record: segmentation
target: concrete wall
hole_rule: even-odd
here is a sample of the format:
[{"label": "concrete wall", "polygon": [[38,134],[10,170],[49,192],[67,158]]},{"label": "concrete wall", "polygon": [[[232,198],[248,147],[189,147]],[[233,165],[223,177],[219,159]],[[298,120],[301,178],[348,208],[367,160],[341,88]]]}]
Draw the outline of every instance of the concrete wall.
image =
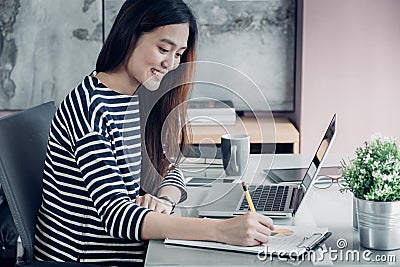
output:
[{"label": "concrete wall", "polygon": [[338,115],[338,133],[332,152],[342,153],[351,152],[364,141],[369,139],[372,134],[377,133],[388,136],[395,136],[400,141],[400,125],[398,117],[400,112],[400,0],[304,0],[304,9],[302,84],[300,128],[301,132],[301,152],[310,154],[314,152],[331,117],[335,111]]}]

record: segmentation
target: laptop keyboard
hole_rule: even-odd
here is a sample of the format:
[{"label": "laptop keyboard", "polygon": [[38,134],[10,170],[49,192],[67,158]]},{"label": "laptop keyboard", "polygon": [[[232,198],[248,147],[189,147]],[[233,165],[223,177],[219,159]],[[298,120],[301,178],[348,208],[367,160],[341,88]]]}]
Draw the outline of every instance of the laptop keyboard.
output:
[{"label": "laptop keyboard", "polygon": [[[249,192],[251,196],[256,211],[284,211],[284,209],[289,190],[289,186],[281,186],[261,185],[257,187],[253,186],[249,186]],[[249,210],[249,206],[246,198],[244,197],[239,210],[244,211]]]}]

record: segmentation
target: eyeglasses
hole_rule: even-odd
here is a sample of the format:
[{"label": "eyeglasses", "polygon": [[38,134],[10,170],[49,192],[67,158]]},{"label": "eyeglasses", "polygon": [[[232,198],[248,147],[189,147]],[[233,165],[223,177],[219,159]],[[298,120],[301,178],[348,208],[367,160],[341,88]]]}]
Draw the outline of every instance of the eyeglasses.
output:
[{"label": "eyeglasses", "polygon": [[314,187],[321,189],[326,189],[330,187],[335,183],[337,183],[341,188],[345,188],[346,180],[340,176],[339,177],[325,176],[319,176],[315,181],[313,184]]}]

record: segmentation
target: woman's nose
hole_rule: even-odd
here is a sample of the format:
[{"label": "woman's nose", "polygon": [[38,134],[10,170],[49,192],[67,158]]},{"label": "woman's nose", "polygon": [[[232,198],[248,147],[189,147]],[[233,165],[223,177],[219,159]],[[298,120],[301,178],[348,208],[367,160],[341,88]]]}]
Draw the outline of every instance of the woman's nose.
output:
[{"label": "woman's nose", "polygon": [[162,67],[169,69],[175,69],[179,63],[180,62],[176,62],[174,57],[173,55],[169,55],[167,56],[166,56],[162,62]]}]

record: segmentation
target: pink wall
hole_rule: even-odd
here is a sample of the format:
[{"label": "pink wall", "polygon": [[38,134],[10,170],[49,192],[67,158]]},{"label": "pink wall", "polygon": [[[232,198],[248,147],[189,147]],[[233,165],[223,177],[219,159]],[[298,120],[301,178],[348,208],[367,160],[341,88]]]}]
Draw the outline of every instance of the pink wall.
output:
[{"label": "pink wall", "polygon": [[301,133],[301,152],[310,154],[314,152],[331,116],[335,111],[338,115],[338,133],[331,151],[338,153],[352,152],[373,134],[378,133],[388,136],[395,136],[400,143],[400,0],[304,0],[303,31],[303,64],[300,129]]}]

